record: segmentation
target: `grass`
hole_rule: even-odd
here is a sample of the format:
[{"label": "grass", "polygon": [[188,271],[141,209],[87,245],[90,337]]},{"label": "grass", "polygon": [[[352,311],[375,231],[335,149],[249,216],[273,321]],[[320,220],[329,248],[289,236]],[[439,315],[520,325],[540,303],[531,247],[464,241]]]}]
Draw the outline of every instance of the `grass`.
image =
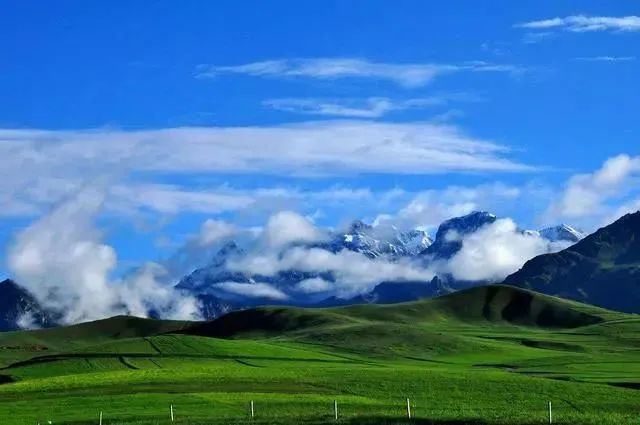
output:
[{"label": "grass", "polygon": [[[5,383],[0,386],[0,422],[4,425],[46,423],[49,419],[55,424],[94,424],[102,410],[105,425],[136,425],[169,424],[169,406],[174,405],[176,424],[204,425],[234,423],[280,424],[285,423],[333,423],[333,401],[338,401],[341,424],[406,424],[406,397],[411,399],[414,424],[547,424],[547,401],[553,402],[554,424],[636,424],[639,417],[640,353],[640,318],[511,288],[496,286],[475,289],[433,300],[386,306],[359,306],[330,309],[267,308],[234,313],[216,321],[202,324],[152,322],[122,317],[57,330],[0,334],[0,359]],[[256,418],[249,418],[248,401],[255,402]]]}]

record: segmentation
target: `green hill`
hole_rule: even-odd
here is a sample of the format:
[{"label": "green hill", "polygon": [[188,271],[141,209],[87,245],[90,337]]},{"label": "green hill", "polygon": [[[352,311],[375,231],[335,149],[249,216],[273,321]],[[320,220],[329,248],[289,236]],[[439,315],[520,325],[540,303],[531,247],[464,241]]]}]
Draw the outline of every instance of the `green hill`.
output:
[{"label": "green hill", "polygon": [[346,351],[381,357],[407,356],[424,358],[435,355],[462,355],[466,353],[483,352],[503,349],[488,343],[487,339],[469,338],[459,330],[465,328],[496,330],[503,330],[523,327],[535,331],[572,329],[604,322],[606,317],[618,315],[599,308],[540,294],[514,287],[496,285],[473,288],[436,298],[405,303],[385,305],[360,305],[322,309],[307,309],[280,307],[268,307],[234,312],[213,321],[199,324],[183,329],[181,333],[205,337],[242,339],[271,338],[324,345],[339,348]]},{"label": "green hill", "polygon": [[107,343],[139,337],[145,337],[182,330],[192,323],[180,321],[157,320],[127,316],[116,316],[111,318],[67,326],[27,331],[0,332],[0,362],[7,362],[16,361],[35,354],[47,354],[72,351],[96,344]]},{"label": "green hill", "polygon": [[549,328],[573,328],[598,323],[604,320],[599,314],[606,314],[605,310],[505,285],[493,285],[473,288],[436,298],[404,303],[385,305],[360,305],[322,309],[307,309],[283,307],[267,307],[233,312],[213,321],[195,325],[181,331],[188,334],[223,338],[260,335],[265,336],[296,334],[329,328],[341,332],[346,328],[379,322],[387,324],[424,324],[446,322],[505,324]]},{"label": "green hill", "polygon": [[0,334],[0,415],[3,424],[46,423],[77,425],[95,422],[101,410],[108,425],[170,425],[169,406],[173,404],[176,417],[174,424],[207,425],[247,422],[249,400],[256,402],[255,424],[334,423],[333,404],[336,400],[340,410],[339,423],[358,424],[404,423],[407,396],[412,401],[413,423],[460,424],[533,424],[545,421],[548,400],[554,403],[554,424],[633,424],[637,419],[637,389],[640,385],[640,318],[517,288],[499,285],[475,288],[434,299],[391,305],[362,305],[327,309],[263,308],[235,312],[211,322],[190,323],[119,317],[61,328]]},{"label": "green hill", "polygon": [[600,229],[576,244],[558,253],[542,255],[529,260],[520,270],[506,278],[504,283],[576,300],[616,310],[630,312],[640,312],[640,211],[624,216],[612,224]]}]

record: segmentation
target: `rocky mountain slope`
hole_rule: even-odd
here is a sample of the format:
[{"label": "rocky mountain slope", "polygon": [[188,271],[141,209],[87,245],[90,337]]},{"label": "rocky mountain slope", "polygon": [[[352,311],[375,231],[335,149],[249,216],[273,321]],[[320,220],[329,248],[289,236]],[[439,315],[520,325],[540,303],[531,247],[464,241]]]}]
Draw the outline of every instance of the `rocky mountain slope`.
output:
[{"label": "rocky mountain slope", "polygon": [[538,256],[526,262],[520,270],[506,278],[504,283],[593,304],[603,307],[628,312],[640,312],[640,211],[624,216],[612,224],[602,228],[570,247],[560,252]]},{"label": "rocky mountain slope", "polygon": [[26,327],[49,327],[55,325],[55,320],[50,313],[45,311],[30,293],[10,279],[0,282],[0,331],[16,330]]}]

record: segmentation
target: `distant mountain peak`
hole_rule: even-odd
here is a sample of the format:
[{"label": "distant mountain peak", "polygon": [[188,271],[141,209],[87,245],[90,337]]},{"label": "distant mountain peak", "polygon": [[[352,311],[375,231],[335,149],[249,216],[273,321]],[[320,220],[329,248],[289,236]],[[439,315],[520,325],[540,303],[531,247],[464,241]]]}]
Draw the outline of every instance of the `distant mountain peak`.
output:
[{"label": "distant mountain peak", "polygon": [[436,258],[447,259],[451,257],[460,250],[462,243],[459,239],[459,237],[473,233],[482,227],[497,221],[497,216],[486,211],[474,211],[466,215],[449,219],[445,221],[439,226],[434,243],[422,252],[426,255],[430,255]]},{"label": "distant mountain peak", "polygon": [[433,239],[429,236],[427,232],[422,230],[415,229],[410,231],[400,233],[399,238],[403,243],[408,255],[416,255],[423,251],[433,244]]},{"label": "distant mountain peak", "polygon": [[539,231],[540,236],[552,242],[561,241],[577,242],[584,238],[586,235],[582,232],[566,224],[562,224],[550,227],[543,229]]},{"label": "distant mountain peak", "polygon": [[346,234],[356,234],[360,233],[367,232],[373,229],[373,226],[367,224],[360,220],[354,220],[350,225],[347,230]]}]

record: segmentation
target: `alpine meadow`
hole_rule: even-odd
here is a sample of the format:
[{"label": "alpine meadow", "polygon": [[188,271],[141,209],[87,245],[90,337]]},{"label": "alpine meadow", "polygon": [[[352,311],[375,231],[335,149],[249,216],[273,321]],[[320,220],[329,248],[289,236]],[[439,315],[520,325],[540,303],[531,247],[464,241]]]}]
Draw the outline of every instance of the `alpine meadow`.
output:
[{"label": "alpine meadow", "polygon": [[552,425],[628,425],[640,423],[640,78],[640,8],[635,0],[543,0],[538,2],[439,0],[269,0],[161,0],[63,1],[2,0],[0,31],[0,425]]}]

